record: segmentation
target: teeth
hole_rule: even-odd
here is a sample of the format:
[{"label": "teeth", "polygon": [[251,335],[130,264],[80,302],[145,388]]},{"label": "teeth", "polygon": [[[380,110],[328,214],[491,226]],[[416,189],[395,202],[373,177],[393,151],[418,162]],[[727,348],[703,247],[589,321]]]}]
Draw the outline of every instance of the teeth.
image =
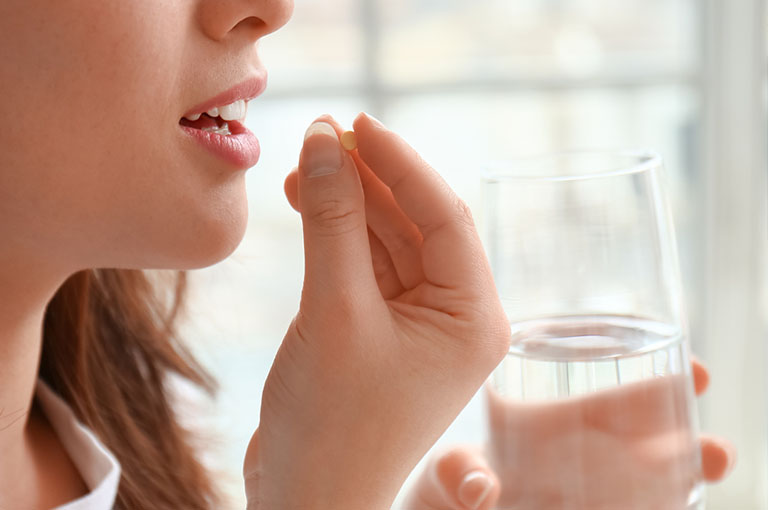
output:
[{"label": "teeth", "polygon": [[[212,108],[204,113],[213,118],[220,117],[225,121],[244,121],[247,111],[247,102],[244,100],[238,100],[233,103],[219,107]],[[195,121],[202,117],[200,113],[184,117],[190,121]]]},{"label": "teeth", "polygon": [[228,124],[225,121],[222,126],[218,127],[202,128],[202,131],[209,132],[215,134],[226,136],[231,134]]},{"label": "teeth", "polygon": [[239,100],[235,102],[221,107],[220,107],[218,112],[222,119],[228,121],[240,120],[245,117],[246,109],[246,102],[243,100]]}]

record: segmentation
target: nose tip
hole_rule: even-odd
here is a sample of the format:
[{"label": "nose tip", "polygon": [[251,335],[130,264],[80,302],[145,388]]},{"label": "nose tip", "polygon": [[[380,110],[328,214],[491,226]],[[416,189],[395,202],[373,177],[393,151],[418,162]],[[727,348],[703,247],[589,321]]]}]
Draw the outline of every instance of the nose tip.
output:
[{"label": "nose tip", "polygon": [[205,34],[212,39],[221,40],[227,37],[231,33],[243,31],[248,34],[248,38],[255,41],[264,36],[277,30],[286,24],[292,15],[294,7],[294,0],[203,0],[198,11],[198,20]]}]

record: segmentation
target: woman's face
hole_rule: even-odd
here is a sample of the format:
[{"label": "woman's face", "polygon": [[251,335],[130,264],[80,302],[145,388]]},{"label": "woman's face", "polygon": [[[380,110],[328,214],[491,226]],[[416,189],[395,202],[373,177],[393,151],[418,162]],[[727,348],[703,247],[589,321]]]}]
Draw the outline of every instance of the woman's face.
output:
[{"label": "woman's face", "polygon": [[247,218],[244,171],[219,158],[184,133],[178,122],[190,109],[248,79],[264,74],[257,53],[256,40],[286,23],[292,12],[294,0],[1,0],[0,11],[0,258],[19,257],[52,261],[73,270],[89,267],[190,268],[207,266],[231,254],[243,236]]}]

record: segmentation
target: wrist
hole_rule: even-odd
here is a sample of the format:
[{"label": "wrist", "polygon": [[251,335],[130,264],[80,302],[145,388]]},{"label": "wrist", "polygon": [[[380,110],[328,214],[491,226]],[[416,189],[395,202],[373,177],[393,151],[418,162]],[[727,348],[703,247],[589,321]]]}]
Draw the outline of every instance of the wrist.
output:
[{"label": "wrist", "polygon": [[[248,501],[247,510],[389,510],[396,494],[386,494],[380,491],[372,491],[362,488],[354,483],[345,484],[339,483],[331,485],[314,480],[310,483],[293,480],[289,483],[271,484],[265,480],[261,481],[270,489],[246,490]],[[253,480],[246,478],[246,487],[253,484]]]},{"label": "wrist", "polygon": [[389,510],[406,476],[401,476],[383,471],[379,465],[369,459],[364,466],[349,469],[354,464],[350,458],[340,455],[303,455],[301,459],[290,461],[288,456],[284,454],[271,463],[268,456],[261,457],[259,470],[245,475],[246,492],[248,499],[248,510]]}]

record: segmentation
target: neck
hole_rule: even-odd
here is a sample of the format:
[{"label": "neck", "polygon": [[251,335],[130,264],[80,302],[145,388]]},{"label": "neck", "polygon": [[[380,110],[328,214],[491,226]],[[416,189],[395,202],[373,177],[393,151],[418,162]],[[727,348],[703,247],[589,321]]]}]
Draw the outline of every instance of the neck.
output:
[{"label": "neck", "polygon": [[[28,425],[40,360],[43,320],[46,306],[66,277],[49,273],[30,263],[7,263],[0,258],[0,301],[0,459],[10,460],[22,447]],[[0,462],[0,471],[13,465],[9,462]]]}]

